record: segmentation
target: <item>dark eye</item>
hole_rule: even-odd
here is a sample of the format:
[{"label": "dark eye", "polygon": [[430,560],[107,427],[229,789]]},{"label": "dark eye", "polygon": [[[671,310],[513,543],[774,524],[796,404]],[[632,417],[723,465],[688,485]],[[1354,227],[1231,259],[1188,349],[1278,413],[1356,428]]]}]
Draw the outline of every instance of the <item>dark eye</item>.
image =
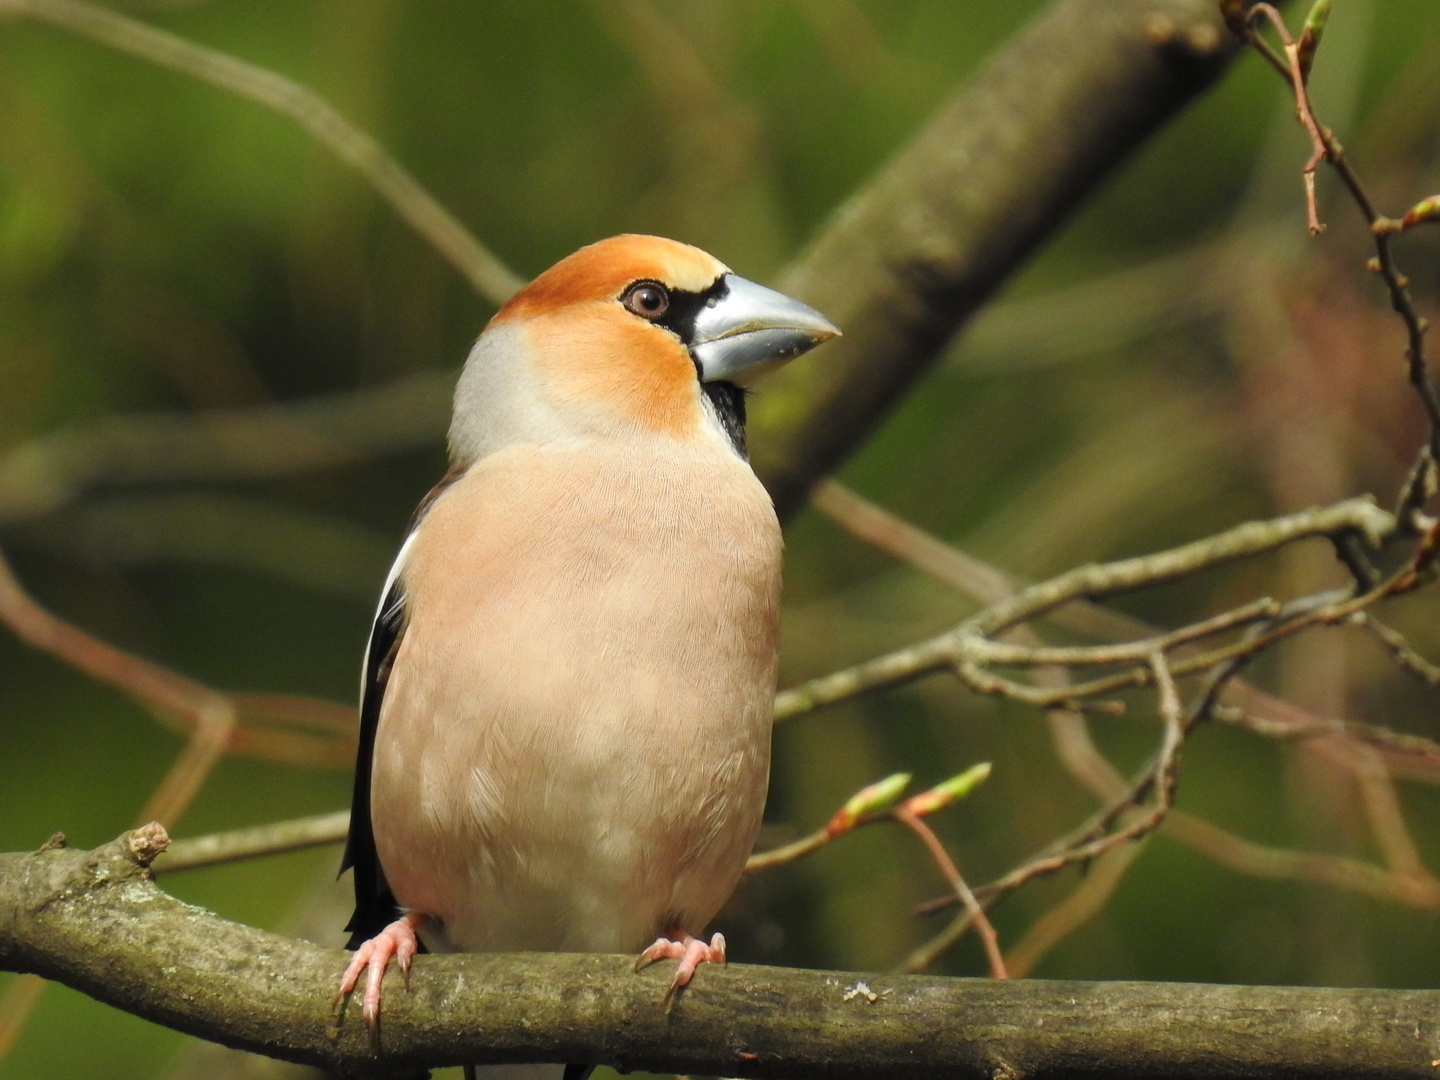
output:
[{"label": "dark eye", "polygon": [[622,303],[632,313],[651,321],[657,321],[665,315],[670,305],[669,292],[661,285],[654,282],[639,282],[629,287],[621,298]]}]

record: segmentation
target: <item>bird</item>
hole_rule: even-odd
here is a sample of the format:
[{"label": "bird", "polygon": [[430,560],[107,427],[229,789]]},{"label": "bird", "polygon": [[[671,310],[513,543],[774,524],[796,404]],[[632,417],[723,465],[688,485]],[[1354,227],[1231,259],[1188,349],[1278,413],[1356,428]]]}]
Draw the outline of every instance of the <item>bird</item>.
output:
[{"label": "bird", "polygon": [[383,589],[363,665],[360,732],[350,829],[341,870],[353,869],[352,959],[341,980],[337,1002],[366,974],[362,1013],[374,1031],[381,1009],[383,974],[393,958],[406,976],[417,951],[639,951],[635,967],[670,957],[679,961],[667,998],[688,984],[700,963],[725,961],[724,936],[699,937],[736,886],[759,829],[767,791],[777,658],[782,539],[773,503],[749,464],[745,439],[746,393],[755,379],[840,333],[828,319],[799,301],[740,276],[701,249],[661,237],[626,234],[584,246],[532,280],[499,309],[474,344],[458,378],[448,439],[450,469],[417,508]]}]

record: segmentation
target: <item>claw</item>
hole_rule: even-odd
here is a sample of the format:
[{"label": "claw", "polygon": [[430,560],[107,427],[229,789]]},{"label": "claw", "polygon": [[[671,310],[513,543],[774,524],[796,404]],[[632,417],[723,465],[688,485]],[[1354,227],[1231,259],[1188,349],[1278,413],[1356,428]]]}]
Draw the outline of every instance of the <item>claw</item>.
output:
[{"label": "claw", "polygon": [[661,937],[639,955],[633,969],[637,971],[660,959],[675,959],[679,961],[674,979],[663,999],[667,1005],[676,992],[688,985],[699,965],[706,962],[726,964],[725,941],[723,935],[716,932],[708,945],[701,940],[686,934],[677,938]]},{"label": "claw", "polygon": [[418,949],[415,931],[426,919],[422,914],[407,912],[374,937],[362,943],[356,951],[343,975],[332,1005],[332,1009],[355,989],[361,970],[366,972],[366,984],[362,1000],[362,1014],[373,1035],[378,1030],[384,972],[392,956],[397,960],[407,991],[412,960]]}]

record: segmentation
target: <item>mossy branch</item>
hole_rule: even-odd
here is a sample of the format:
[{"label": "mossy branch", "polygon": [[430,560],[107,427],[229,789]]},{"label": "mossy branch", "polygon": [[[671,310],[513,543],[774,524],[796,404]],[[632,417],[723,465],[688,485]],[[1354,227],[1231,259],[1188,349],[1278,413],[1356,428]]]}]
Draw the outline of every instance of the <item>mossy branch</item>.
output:
[{"label": "mossy branch", "polygon": [[329,1004],[344,954],[227,921],[166,895],[154,883],[148,866],[168,842],[163,830],[151,825],[88,853],[69,850],[58,840],[33,853],[0,855],[0,969],[38,973],[140,1016],[216,1042],[353,1075],[410,1075],[430,1067],[468,1062],[595,1061],[631,1068],[758,1077],[1004,1077],[1074,1075],[1205,1077],[1228,1076],[1430,1076],[1440,1051],[1440,992],[989,980],[846,974],[740,965],[705,971],[668,1012],[661,1006],[666,972],[631,973],[629,957],[576,954],[485,954],[419,957],[411,990],[389,989],[378,1055],[356,1008]]}]

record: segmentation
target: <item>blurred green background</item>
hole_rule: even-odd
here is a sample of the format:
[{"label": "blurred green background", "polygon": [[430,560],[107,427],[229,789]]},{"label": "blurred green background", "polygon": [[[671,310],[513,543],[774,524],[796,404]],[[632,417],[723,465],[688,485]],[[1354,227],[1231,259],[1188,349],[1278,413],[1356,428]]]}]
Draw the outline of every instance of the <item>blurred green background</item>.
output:
[{"label": "blurred green background", "polygon": [[[1364,270],[1365,230],[1323,176],[1324,239],[1305,237],[1299,168],[1308,150],[1278,80],[1252,56],[1128,165],[981,318],[841,475],[861,493],[1011,573],[1036,578],[1091,559],[1140,553],[1255,517],[1374,489],[1388,501],[1423,434],[1400,365],[1402,334]],[[532,275],[581,244],[623,230],[661,233],[704,246],[748,277],[773,278],[830,214],[1040,4],[1027,0],[612,0],[461,3],[457,0],[134,0],[118,8],[307,83],[378,139],[518,273]],[[492,309],[360,182],[287,121],[204,85],[45,27],[0,19],[0,460],[44,434],[134,412],[264,405],[454,370]],[[186,482],[104,490],[49,513],[4,516],[0,543],[35,596],[79,626],[218,687],[352,699],[375,593],[408,513],[444,467],[439,435],[425,445],[360,463],[251,482]],[[1324,888],[1242,877],[1161,836],[1149,844],[1102,912],[1039,962],[1037,976],[1427,986],[1440,970],[1436,914]],[[769,840],[816,828],[857,787],[898,769],[929,785],[980,759],[996,762],[992,781],[934,822],[972,883],[995,876],[1083,817],[1094,803],[1058,765],[1042,716],[931,680],[778,728]],[[0,633],[0,851],[34,848],[56,829],[89,847],[127,827],[182,745],[138,707]],[[736,960],[883,970],[944,924],[911,911],[945,885],[910,835],[877,827],[749,884],[721,920]],[[1440,188],[1440,8],[1431,0],[1340,0],[1316,69],[1315,100],[1391,213]],[[974,605],[806,511],[789,531],[783,683],[790,684],[945,628]],[[1347,774],[1304,750],[1212,725],[1187,748],[1179,806],[1257,842],[1379,858],[1364,804]],[[53,987],[0,1068],[2,1079],[175,1076],[182,1037]],[[1256,667],[1255,680],[1319,712],[1440,735],[1435,693],[1405,681],[1365,638],[1342,631],[1301,639]],[[344,807],[349,773],[224,760],[174,833],[188,835]],[[167,878],[175,894],[254,925],[285,928],[339,857],[328,849]],[[1313,551],[1219,574],[1119,605],[1168,625],[1269,591],[1285,595],[1335,581],[1327,554]],[[1127,716],[1092,721],[1099,745],[1127,770],[1144,760],[1159,730],[1140,698]],[[1024,889],[994,915],[1008,946],[1081,880],[1072,872]],[[1440,858],[1440,798],[1416,782],[1399,790],[1422,859]],[[1434,657],[1440,646],[1433,591],[1397,604],[1390,618]],[[1400,251],[1424,308],[1434,308],[1440,246],[1417,234]],[[936,970],[981,975],[984,957],[968,938]]]}]

